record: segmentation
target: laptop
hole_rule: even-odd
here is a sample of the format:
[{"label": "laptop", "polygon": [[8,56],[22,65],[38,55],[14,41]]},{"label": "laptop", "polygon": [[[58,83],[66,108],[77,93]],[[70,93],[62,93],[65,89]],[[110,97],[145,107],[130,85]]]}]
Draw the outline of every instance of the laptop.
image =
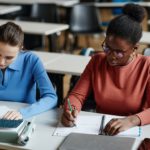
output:
[{"label": "laptop", "polygon": [[102,135],[83,134],[81,134],[83,133],[70,133],[63,142],[58,149],[59,150],[132,150],[135,142],[135,138],[125,137],[106,136]]}]

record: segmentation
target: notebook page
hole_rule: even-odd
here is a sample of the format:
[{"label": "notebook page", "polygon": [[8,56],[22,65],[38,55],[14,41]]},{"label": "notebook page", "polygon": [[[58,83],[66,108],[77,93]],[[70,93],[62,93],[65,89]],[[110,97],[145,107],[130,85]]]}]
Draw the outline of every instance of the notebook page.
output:
[{"label": "notebook page", "polygon": [[[140,136],[140,134],[141,130],[139,126],[135,127],[134,127],[127,130],[119,133],[117,136],[124,136],[135,137]],[[105,115],[104,128],[105,126],[111,119],[116,118],[124,118],[121,116],[109,115]]]},{"label": "notebook page", "polygon": [[75,133],[80,133],[93,134],[97,134],[98,136],[101,122],[101,118],[103,117],[100,116],[78,116],[77,120],[76,121],[76,126],[72,127],[64,127],[61,123],[60,121],[53,135],[56,136],[68,136],[69,134],[74,132]]}]

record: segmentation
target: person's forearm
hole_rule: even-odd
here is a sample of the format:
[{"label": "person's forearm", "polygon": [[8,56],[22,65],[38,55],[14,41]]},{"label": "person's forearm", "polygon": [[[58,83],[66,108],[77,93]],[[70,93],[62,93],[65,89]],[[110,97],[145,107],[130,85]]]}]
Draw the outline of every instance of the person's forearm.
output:
[{"label": "person's forearm", "polygon": [[50,97],[45,97],[41,99],[37,102],[33,104],[28,106],[29,107],[21,108],[19,111],[22,115],[24,119],[28,118],[41,113],[49,110],[53,108],[57,105],[57,97],[52,97],[54,98]]}]

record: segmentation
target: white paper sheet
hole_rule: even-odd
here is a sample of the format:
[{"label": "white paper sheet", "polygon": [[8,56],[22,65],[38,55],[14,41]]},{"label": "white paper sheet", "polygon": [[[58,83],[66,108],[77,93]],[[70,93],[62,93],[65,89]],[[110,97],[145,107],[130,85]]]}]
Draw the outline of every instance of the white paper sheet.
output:
[{"label": "white paper sheet", "polygon": [[99,116],[78,116],[77,120],[76,121],[76,126],[72,127],[64,127],[59,121],[59,123],[53,135],[58,136],[65,136],[69,135],[69,134],[74,132],[75,133],[80,133],[93,134],[97,134],[98,136],[101,122],[101,118],[103,117]]}]

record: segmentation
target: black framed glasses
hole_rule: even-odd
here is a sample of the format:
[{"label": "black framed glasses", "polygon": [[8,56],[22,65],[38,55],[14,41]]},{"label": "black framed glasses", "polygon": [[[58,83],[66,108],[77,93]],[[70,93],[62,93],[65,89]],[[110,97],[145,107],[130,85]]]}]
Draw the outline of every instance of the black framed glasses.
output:
[{"label": "black framed glasses", "polygon": [[125,51],[117,50],[115,50],[109,47],[105,42],[106,41],[104,41],[101,46],[102,46],[103,49],[106,54],[108,54],[112,52],[113,52],[113,53],[115,57],[121,59],[119,58],[123,58],[125,54]]}]

